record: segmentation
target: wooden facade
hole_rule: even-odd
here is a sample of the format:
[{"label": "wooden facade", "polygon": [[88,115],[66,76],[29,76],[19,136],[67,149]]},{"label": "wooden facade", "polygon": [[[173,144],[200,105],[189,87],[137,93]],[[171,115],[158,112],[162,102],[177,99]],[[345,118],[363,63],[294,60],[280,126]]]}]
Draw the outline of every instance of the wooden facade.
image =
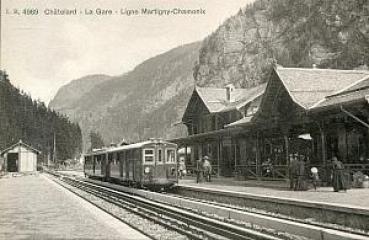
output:
[{"label": "wooden facade", "polygon": [[240,142],[245,142],[244,140],[248,135],[241,134],[243,137],[239,139],[235,137],[242,133],[242,128],[227,128],[232,124],[252,118],[259,106],[266,84],[260,86],[248,89],[235,89],[231,92],[227,89],[195,88],[183,118],[183,122],[187,127],[189,137],[173,140],[188,150],[191,154],[187,159],[187,165],[190,170],[192,165],[194,167],[197,160],[206,155],[210,157],[212,161],[213,168],[216,174],[226,176],[233,176],[235,171],[235,166],[240,165],[245,158],[241,156],[241,149],[244,153],[246,148],[240,149]]},{"label": "wooden facade", "polygon": [[[293,157],[305,160],[307,167],[317,167],[322,180],[328,182],[330,177],[330,160],[334,155],[345,164],[346,168],[353,172],[361,171],[365,174],[369,174],[369,109],[368,101],[369,91],[369,72],[341,70],[276,68],[272,71],[266,88],[259,88],[262,94],[247,101],[239,101],[238,108],[229,107],[238,104],[225,102],[224,107],[213,111],[207,105],[207,99],[195,89],[182,120],[188,128],[189,137],[172,140],[184,148],[191,148],[191,155],[187,159],[187,165],[193,166],[196,160],[205,155],[209,155],[217,174],[223,176],[233,176],[243,179],[288,179],[289,158]],[[200,126],[197,131],[192,131],[193,126]],[[271,171],[266,171],[266,161],[270,167]],[[247,90],[242,92],[247,96]]]}]

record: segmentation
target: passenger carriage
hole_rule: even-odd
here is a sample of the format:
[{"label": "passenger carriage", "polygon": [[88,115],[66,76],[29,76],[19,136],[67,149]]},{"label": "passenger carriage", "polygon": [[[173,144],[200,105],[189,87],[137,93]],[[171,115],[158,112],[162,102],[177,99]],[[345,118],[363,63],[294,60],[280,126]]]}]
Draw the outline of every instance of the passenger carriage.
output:
[{"label": "passenger carriage", "polygon": [[160,139],[151,139],[146,141],[107,149],[93,152],[85,155],[84,171],[86,176],[122,183],[126,185],[153,189],[154,190],[160,190],[172,187],[177,181],[177,145]]},{"label": "passenger carriage", "polygon": [[99,150],[95,150],[91,153],[87,154],[84,155],[84,172],[86,176],[91,177],[101,177],[105,176],[105,173],[103,167],[105,163],[104,157],[105,159],[106,155],[106,151],[103,149],[97,149]]}]

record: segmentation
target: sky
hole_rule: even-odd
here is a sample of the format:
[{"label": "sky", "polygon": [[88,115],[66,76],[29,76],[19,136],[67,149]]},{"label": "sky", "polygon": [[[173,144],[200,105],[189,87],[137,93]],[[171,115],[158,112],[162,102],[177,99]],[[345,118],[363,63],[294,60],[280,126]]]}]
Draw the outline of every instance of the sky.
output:
[{"label": "sky", "polygon": [[[203,39],[214,31],[225,20],[238,12],[238,10],[254,0],[78,0],[1,0],[1,69],[6,70],[12,83],[16,86],[31,94],[34,99],[39,99],[48,103],[56,93],[59,88],[72,80],[91,74],[119,75],[131,70],[146,59],[165,52],[175,47]],[[149,15],[141,14],[142,8],[167,10],[178,9],[204,9],[206,14],[162,15],[153,14]],[[77,10],[77,15],[46,15],[55,9],[64,10]],[[112,15],[97,15],[96,9],[112,10]],[[128,16],[120,13],[127,10],[138,11],[138,15]],[[94,14],[88,16],[91,10]]]}]

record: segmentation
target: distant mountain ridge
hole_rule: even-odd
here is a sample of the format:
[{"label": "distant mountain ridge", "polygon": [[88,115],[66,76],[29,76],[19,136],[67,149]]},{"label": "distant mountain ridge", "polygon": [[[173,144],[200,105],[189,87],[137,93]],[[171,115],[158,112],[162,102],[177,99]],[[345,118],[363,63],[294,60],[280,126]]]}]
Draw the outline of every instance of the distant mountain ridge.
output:
[{"label": "distant mountain ridge", "polygon": [[170,137],[182,135],[184,130],[173,125],[181,119],[181,117],[194,84],[192,73],[194,64],[198,58],[198,53],[201,43],[197,42],[178,47],[145,61],[129,72],[120,76],[109,77],[99,82],[86,83],[92,78],[83,78],[76,82],[81,84],[85,83],[89,85],[80,96],[70,99],[65,95],[70,91],[75,91],[76,83],[72,82],[62,88],[50,103],[50,107],[67,115],[80,124],[86,142],[89,131],[93,130],[101,133],[106,143],[117,142],[123,138],[133,141],[150,137]]},{"label": "distant mountain ridge", "polygon": [[68,108],[72,105],[74,106],[79,103],[80,98],[85,94],[89,92],[92,88],[101,83],[112,78],[111,76],[100,74],[90,75],[72,81],[66,85],[62,86],[58,91],[54,98],[50,101],[49,106],[51,107],[56,106],[60,110],[64,108]]}]

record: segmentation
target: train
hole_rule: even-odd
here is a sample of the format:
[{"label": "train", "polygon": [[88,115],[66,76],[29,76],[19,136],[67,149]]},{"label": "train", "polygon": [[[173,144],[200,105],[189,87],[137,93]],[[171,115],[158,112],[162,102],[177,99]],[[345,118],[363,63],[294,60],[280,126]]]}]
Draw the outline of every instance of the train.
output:
[{"label": "train", "polygon": [[158,191],[166,191],[172,188],[178,183],[177,168],[177,145],[162,139],[151,139],[141,142],[103,149],[93,151],[84,155],[84,173],[87,178],[95,178],[128,186]]}]

